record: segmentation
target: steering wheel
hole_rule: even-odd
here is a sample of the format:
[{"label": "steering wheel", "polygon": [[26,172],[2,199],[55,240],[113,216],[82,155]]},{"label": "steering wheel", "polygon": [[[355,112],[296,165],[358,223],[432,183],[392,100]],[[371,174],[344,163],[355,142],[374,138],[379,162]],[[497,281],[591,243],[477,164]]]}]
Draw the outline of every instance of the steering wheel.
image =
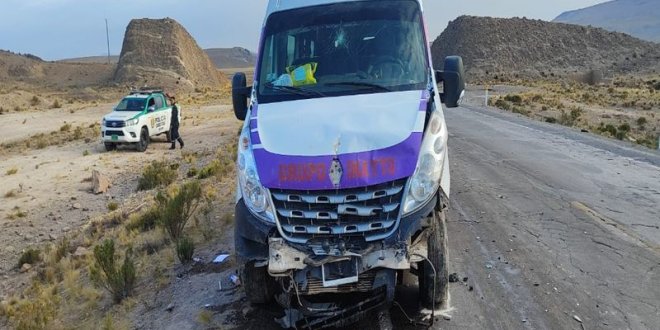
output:
[{"label": "steering wheel", "polygon": [[388,78],[393,78],[398,79],[402,77],[405,73],[404,65],[401,60],[396,58],[392,56],[385,56],[378,56],[374,61],[369,67],[367,74],[372,77],[377,79]]}]

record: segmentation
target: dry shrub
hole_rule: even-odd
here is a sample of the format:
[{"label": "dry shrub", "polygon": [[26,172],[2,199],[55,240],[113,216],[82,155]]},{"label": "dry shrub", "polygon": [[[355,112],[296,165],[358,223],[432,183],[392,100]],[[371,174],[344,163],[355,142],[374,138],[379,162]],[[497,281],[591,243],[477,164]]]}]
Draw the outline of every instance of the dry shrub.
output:
[{"label": "dry shrub", "polygon": [[161,161],[154,161],[144,169],[142,176],[138,179],[138,190],[150,190],[160,186],[166,186],[172,183],[176,180],[178,175],[177,170],[172,168],[168,163]]},{"label": "dry shrub", "polygon": [[134,262],[132,256],[132,249],[128,247],[122,265],[118,268],[118,259],[115,255],[115,245],[113,240],[107,239],[101,245],[97,245],[94,249],[94,257],[95,263],[90,269],[90,277],[96,284],[104,288],[111,293],[114,302],[118,303],[127,297],[131,296],[135,285],[137,276]]},{"label": "dry shrub", "polygon": [[173,241],[177,242],[182,237],[183,231],[187,223],[194,213],[200,204],[200,200],[202,196],[201,186],[199,181],[192,181],[182,185],[177,193],[173,196],[168,196],[160,191],[156,197],[157,205],[161,211],[160,224],[165,230]]}]

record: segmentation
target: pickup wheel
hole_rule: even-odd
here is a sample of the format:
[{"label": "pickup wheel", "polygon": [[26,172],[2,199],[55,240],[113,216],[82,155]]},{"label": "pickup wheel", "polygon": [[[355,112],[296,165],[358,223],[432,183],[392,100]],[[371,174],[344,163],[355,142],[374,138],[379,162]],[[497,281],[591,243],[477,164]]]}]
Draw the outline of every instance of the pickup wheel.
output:
[{"label": "pickup wheel", "polygon": [[110,143],[106,142],[105,144],[104,142],[105,149],[108,153],[109,152],[113,151],[117,149],[117,145],[114,143]]},{"label": "pickup wheel", "polygon": [[[430,234],[427,240],[428,259],[418,263],[419,298],[423,306],[427,308],[440,308],[446,300],[448,296],[448,280],[447,257],[446,253],[447,249],[446,223],[445,210],[434,210],[431,220]],[[432,268],[429,261],[433,264]]]},{"label": "pickup wheel", "polygon": [[144,152],[147,150],[149,143],[149,139],[150,139],[148,131],[146,127],[143,127],[140,134],[140,140],[137,144],[137,150],[140,152]]},{"label": "pickup wheel", "polygon": [[248,301],[253,304],[265,304],[270,302],[274,299],[276,283],[268,274],[267,267],[255,267],[255,262],[252,261],[245,264],[242,271],[242,280]]}]

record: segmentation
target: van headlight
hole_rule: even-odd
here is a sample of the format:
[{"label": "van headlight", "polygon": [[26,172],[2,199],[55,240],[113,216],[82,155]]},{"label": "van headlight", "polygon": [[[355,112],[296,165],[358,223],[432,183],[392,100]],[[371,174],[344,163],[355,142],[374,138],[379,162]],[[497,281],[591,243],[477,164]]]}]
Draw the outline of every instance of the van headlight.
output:
[{"label": "van headlight", "polygon": [[434,111],[431,116],[430,121],[424,136],[415,172],[408,182],[408,189],[404,199],[403,208],[403,216],[417,211],[429,202],[439,188],[442,175],[447,146],[447,133],[445,124],[438,111]]},{"label": "van headlight", "polygon": [[249,210],[257,217],[266,222],[275,223],[275,219],[268,189],[261,185],[256,167],[256,163],[253,156],[249,133],[249,129],[246,125],[243,130],[239,139],[237,163],[237,170],[239,179],[240,191],[242,197]]},{"label": "van headlight", "polygon": [[128,127],[137,125],[139,121],[137,118],[132,119],[126,121],[126,126]]}]

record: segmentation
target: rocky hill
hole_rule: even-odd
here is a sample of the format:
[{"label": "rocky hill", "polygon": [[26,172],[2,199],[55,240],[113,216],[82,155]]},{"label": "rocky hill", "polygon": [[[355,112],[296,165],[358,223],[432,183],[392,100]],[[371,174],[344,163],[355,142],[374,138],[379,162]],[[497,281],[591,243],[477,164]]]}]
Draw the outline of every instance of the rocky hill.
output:
[{"label": "rocky hill", "polygon": [[38,57],[30,54],[18,54],[8,51],[0,50],[0,81],[4,85],[20,83],[32,85],[39,88],[49,88],[53,89],[69,87],[90,86],[99,86],[106,85],[111,79],[113,66],[102,64],[75,64],[69,63],[47,62],[42,60]]},{"label": "rocky hill", "polygon": [[197,44],[190,34],[179,23],[172,19],[135,19],[130,22],[126,30],[121,53],[114,76],[114,80],[119,83],[138,85],[160,86],[168,88],[188,89],[206,87],[218,87],[221,83],[221,77],[207,55]]},{"label": "rocky hill", "polygon": [[238,47],[232,48],[218,48],[206,49],[205,51],[209,56],[214,64],[219,68],[243,68],[254,67],[256,62],[256,54],[244,48]]},{"label": "rocky hill", "polygon": [[448,28],[433,42],[432,51],[434,62],[438,68],[442,68],[442,59],[449,55],[462,55],[468,75],[474,77],[499,73],[512,73],[535,76],[553,74],[581,73],[591,70],[598,70],[604,73],[621,73],[658,70],[660,61],[660,45],[634,38],[622,33],[610,32],[603,29],[520,18],[509,19],[482,17],[462,16],[449,23]]},{"label": "rocky hill", "polygon": [[610,31],[623,32],[644,40],[660,42],[660,1],[656,0],[615,0],[582,9],[566,12],[557,17],[554,21],[559,22],[600,27]]}]

